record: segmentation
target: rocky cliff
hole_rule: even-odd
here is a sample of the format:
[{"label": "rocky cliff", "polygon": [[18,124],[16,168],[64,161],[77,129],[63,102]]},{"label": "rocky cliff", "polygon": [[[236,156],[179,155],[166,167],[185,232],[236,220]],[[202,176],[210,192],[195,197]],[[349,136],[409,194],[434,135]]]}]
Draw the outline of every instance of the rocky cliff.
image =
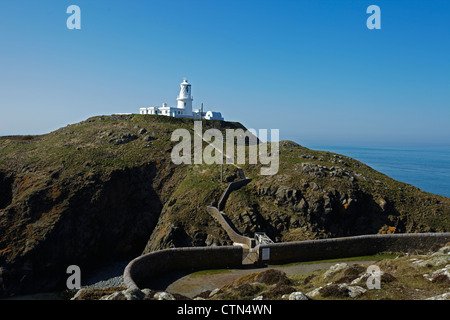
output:
[{"label": "rocky cliff", "polygon": [[[170,142],[171,133],[180,127],[193,131],[193,120],[147,115],[113,116],[94,117],[41,136],[20,136],[0,137],[0,296],[51,290],[63,287],[67,278],[66,267],[76,263],[86,275],[99,265],[108,261],[133,258],[141,253],[169,247],[224,245],[232,243],[220,226],[206,211],[206,207],[218,200],[226,185],[220,181],[220,165],[176,165],[171,162],[171,150],[177,142]],[[231,194],[223,211],[241,233],[250,236],[257,231],[266,232],[274,241],[287,241],[386,232],[429,232],[450,230],[450,199],[426,193],[410,185],[398,182],[353,159],[332,153],[310,150],[290,141],[282,141],[280,148],[280,171],[275,176],[260,176],[258,164],[242,166],[253,182]],[[243,128],[239,123],[203,120],[203,129],[214,128],[221,130]],[[224,180],[229,182],[239,178],[234,167],[225,165]]]}]

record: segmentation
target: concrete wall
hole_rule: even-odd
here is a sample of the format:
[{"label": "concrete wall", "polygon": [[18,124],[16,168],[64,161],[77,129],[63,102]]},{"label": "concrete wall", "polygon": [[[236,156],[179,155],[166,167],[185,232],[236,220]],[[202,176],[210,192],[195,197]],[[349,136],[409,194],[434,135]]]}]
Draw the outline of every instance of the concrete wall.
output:
[{"label": "concrete wall", "polygon": [[[437,246],[450,242],[450,233],[426,233],[422,234],[389,234],[383,235],[379,234],[329,239],[314,240],[269,244],[259,246],[259,258],[258,262],[262,264],[266,263],[275,264],[294,262],[309,261],[360,256],[367,255],[371,255],[385,251],[400,252],[406,252],[410,250],[429,250]],[[268,260],[263,260],[264,256],[268,255]]]},{"label": "concrete wall", "polygon": [[210,206],[207,209],[208,213],[209,213],[219,222],[221,226],[227,233],[229,237],[233,242],[245,244],[246,245],[250,248],[254,247],[255,243],[255,239],[244,236],[240,234],[229,224],[227,220],[217,208]]},{"label": "concrete wall", "polygon": [[226,202],[229,196],[232,192],[241,188],[251,182],[251,179],[245,178],[245,174],[244,174],[242,169],[238,168],[240,178],[244,177],[243,179],[237,181],[231,182],[223,193],[218,203],[217,208],[211,206],[207,207],[207,211],[217,220],[233,242],[238,243],[244,244],[250,248],[254,247],[255,243],[255,239],[244,236],[238,233],[234,228],[228,219],[221,212],[225,207]]},{"label": "concrete wall", "polygon": [[[376,254],[384,251],[401,252],[406,252],[410,250],[426,250],[435,249],[440,245],[450,242],[450,233],[427,233],[421,234],[368,235],[351,237],[270,244],[258,246],[258,264],[276,264],[350,257]],[[143,289],[150,280],[171,271],[189,271],[211,269],[236,268],[242,268],[243,248],[239,246],[225,246],[223,247],[196,247],[168,249],[154,252],[138,257],[129,263],[124,272],[124,283],[129,288],[138,288]],[[269,248],[268,260],[262,259]]]},{"label": "concrete wall", "polygon": [[222,247],[188,247],[167,249],[150,253],[136,258],[129,263],[125,269],[124,274],[124,279],[125,285],[129,288],[138,288],[143,289],[150,280],[171,271],[192,271],[209,269],[238,268],[242,266],[242,259],[243,251],[242,247],[236,246],[224,246]]},{"label": "concrete wall", "polygon": [[225,207],[226,202],[228,198],[231,193],[232,192],[241,188],[251,182],[251,179],[247,178],[236,181],[230,183],[227,188],[222,195],[219,201],[218,206],[219,211],[222,211]]}]

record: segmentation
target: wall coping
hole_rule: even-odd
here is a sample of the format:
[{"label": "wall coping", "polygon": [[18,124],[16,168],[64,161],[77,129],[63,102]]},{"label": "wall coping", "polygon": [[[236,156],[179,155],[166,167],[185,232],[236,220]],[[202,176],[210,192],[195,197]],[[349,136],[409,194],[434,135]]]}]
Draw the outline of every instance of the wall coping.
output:
[{"label": "wall coping", "polygon": [[387,234],[373,234],[353,236],[332,238],[307,240],[287,242],[275,243],[260,245],[260,247],[270,247],[285,246],[303,244],[309,244],[324,243],[328,242],[331,243],[340,242],[353,241],[367,239],[385,239],[390,238],[394,239],[399,238],[416,238],[429,237],[431,238],[450,237],[450,232],[447,233],[443,232],[436,233],[409,233]]},{"label": "wall coping", "polygon": [[[128,263],[124,270],[123,276],[123,280],[127,288],[139,288],[133,276],[133,269],[141,263],[144,263],[153,259],[158,259],[158,256],[172,256],[179,254],[185,254],[190,252],[195,253],[199,253],[204,252],[205,257],[209,258],[212,251],[223,251],[223,253],[229,252],[237,254],[241,259],[243,251],[242,247],[236,246],[212,246],[208,247],[189,247],[169,248],[148,253],[137,257]],[[162,272],[179,271],[208,269],[203,266],[199,267],[195,267],[195,262],[194,266],[186,264],[173,266],[174,265],[167,265]],[[213,260],[210,268],[217,268]],[[223,265],[223,269],[227,267],[227,265]],[[242,264],[235,266],[239,267],[243,265]]]},{"label": "wall coping", "polygon": [[[402,234],[375,234],[336,238],[298,241],[294,242],[289,242],[266,244],[257,246],[258,250],[258,254],[263,248],[286,248],[299,246],[306,247],[314,247],[318,244],[346,244],[354,242],[359,243],[364,240],[369,239],[376,240],[381,239],[385,240],[406,239],[432,239],[437,240],[440,244],[444,244],[450,241],[450,233],[404,233]],[[235,246],[223,246],[221,247],[190,247],[172,248],[156,251],[142,255],[132,260],[125,268],[123,276],[123,280],[127,288],[139,288],[132,276],[134,267],[141,262],[153,258],[157,259],[159,255],[194,252],[199,253],[203,251],[206,257],[208,257],[211,251],[218,251],[231,252],[238,249],[243,251],[241,247]],[[170,271],[174,269],[171,265],[166,267],[165,272]],[[178,266],[175,268],[183,270],[184,266]],[[292,262],[298,257],[294,255],[292,258]],[[367,248],[366,252],[374,253],[370,251],[371,248]],[[383,247],[379,252],[386,251]],[[258,258],[262,258],[260,254]],[[242,262],[240,266],[242,268]]]}]

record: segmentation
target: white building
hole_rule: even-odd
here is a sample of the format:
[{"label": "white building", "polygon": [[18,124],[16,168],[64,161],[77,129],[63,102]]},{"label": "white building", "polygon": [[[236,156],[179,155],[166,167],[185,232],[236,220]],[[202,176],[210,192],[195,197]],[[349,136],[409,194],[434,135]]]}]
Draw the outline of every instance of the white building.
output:
[{"label": "white building", "polygon": [[170,107],[165,103],[162,104],[162,107],[158,106],[154,107],[146,107],[140,108],[140,114],[153,114],[170,116],[175,117],[191,118],[198,119],[203,118],[209,120],[224,120],[220,112],[207,111],[202,114],[201,110],[197,109],[192,112],[192,103],[193,101],[191,85],[185,78],[180,85],[180,91],[177,98],[177,107]]}]

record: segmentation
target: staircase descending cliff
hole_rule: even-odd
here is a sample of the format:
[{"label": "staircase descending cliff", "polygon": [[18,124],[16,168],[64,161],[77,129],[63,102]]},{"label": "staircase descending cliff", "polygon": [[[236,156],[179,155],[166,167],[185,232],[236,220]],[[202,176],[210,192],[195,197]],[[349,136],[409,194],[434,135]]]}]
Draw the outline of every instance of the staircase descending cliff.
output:
[{"label": "staircase descending cliff", "polygon": [[[258,241],[263,235],[267,242],[263,243],[274,243],[263,233],[257,233],[259,234],[258,238],[252,238],[241,235],[227,216],[223,212],[224,209],[229,196],[232,192],[238,190],[251,182],[251,179],[246,176],[242,168],[230,161],[233,166],[237,169],[239,180],[231,182],[224,191],[220,199],[219,199],[217,207],[211,206],[207,206],[207,212],[212,215],[215,219],[227,233],[228,237],[233,241],[233,245],[238,245],[243,247],[243,264],[252,264],[257,262],[259,257],[259,252],[258,248],[255,248]],[[211,146],[213,146],[217,152],[221,153],[227,160],[227,164],[230,158],[220,150],[218,149],[209,142],[199,135],[200,138]]]},{"label": "staircase descending cliff", "polygon": [[227,233],[229,237],[233,242],[233,245],[238,245],[243,247],[243,252],[242,265],[249,265],[258,262],[259,258],[259,251],[257,245],[262,244],[274,243],[266,234],[261,232],[255,233],[255,238],[251,238],[240,234],[226,215],[222,212],[225,206],[229,196],[232,192],[238,190],[251,182],[251,179],[246,177],[244,171],[240,168],[236,166],[240,179],[230,183],[223,193],[218,203],[217,208],[213,206],[208,206],[207,211],[216,219]]}]

